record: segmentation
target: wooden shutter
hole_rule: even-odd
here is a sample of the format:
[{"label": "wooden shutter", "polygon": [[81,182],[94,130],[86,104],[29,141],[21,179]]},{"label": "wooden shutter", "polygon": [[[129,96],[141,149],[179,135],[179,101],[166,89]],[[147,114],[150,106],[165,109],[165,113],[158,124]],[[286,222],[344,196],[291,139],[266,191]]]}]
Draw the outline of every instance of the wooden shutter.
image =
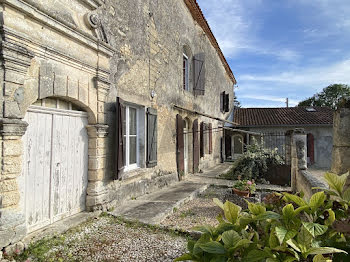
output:
[{"label": "wooden shutter", "polygon": [[205,93],[205,55],[204,53],[200,53],[196,55],[195,55],[193,59],[193,64],[194,84],[194,88],[193,88],[195,96],[196,95],[204,95]]},{"label": "wooden shutter", "polygon": [[196,119],[195,121],[194,119],[192,131],[193,131],[193,173],[197,173],[199,170],[199,165],[200,155],[199,148],[199,144],[198,135],[199,137],[198,119]]},{"label": "wooden shutter", "polygon": [[201,122],[200,125],[200,157],[204,157],[204,122]]},{"label": "wooden shutter", "polygon": [[126,109],[124,103],[124,102],[121,98],[117,97],[116,106],[116,162],[115,179],[117,179],[121,178],[122,173],[124,169],[125,163],[124,154],[125,150],[125,146],[123,140],[125,132],[124,128],[125,114]]},{"label": "wooden shutter", "polygon": [[224,105],[225,99],[224,101],[225,93],[226,92],[222,92],[221,94],[220,92],[220,111],[223,112],[224,112]]},{"label": "wooden shutter", "polygon": [[213,149],[212,148],[212,125],[213,124],[209,123],[209,154],[212,154]]},{"label": "wooden shutter", "polygon": [[147,113],[147,166],[148,168],[153,167],[157,165],[157,110],[153,108],[148,108]]},{"label": "wooden shutter", "polygon": [[229,94],[225,94],[224,92],[224,106],[225,104],[224,112],[229,112],[230,105],[229,98]]},{"label": "wooden shutter", "polygon": [[314,138],[313,134],[309,133],[308,135],[307,133],[307,157],[309,157],[310,164],[313,165],[315,161],[314,158]]},{"label": "wooden shutter", "polygon": [[178,114],[176,117],[176,146],[177,162],[178,172],[180,175],[184,174],[184,127],[183,118]]}]

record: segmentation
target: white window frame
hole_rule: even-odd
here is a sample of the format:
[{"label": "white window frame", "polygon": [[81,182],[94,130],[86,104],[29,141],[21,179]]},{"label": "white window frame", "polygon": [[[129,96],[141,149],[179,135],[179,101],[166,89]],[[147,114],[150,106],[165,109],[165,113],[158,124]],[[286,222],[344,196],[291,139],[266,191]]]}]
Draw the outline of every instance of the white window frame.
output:
[{"label": "white window frame", "polygon": [[[184,53],[183,54],[183,60],[182,62],[186,61],[185,66],[185,70],[184,74],[186,74],[182,77],[185,77],[185,85],[184,90],[189,91],[190,91],[189,88],[189,60],[188,56]],[[183,69],[182,67],[182,71],[184,71]]]},{"label": "white window frame", "polygon": [[[125,117],[126,122],[125,129],[125,144],[126,142],[125,149],[125,163],[124,170],[127,171],[133,170],[139,168],[139,160],[140,156],[139,149],[139,108],[133,106],[127,105],[126,104]],[[136,163],[132,164],[128,163],[130,162],[130,134],[130,130],[129,123],[130,125],[129,112],[130,108],[135,109],[136,111],[136,159]],[[134,136],[135,136],[135,135],[131,135]]]}]

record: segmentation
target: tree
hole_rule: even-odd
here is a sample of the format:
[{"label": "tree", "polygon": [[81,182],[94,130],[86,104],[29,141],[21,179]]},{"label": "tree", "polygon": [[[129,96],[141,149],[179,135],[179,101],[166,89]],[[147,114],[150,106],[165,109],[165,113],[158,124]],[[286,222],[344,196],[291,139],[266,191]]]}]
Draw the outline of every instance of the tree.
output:
[{"label": "tree", "polygon": [[322,92],[317,93],[313,96],[302,101],[297,105],[300,106],[323,106],[330,107],[334,109],[336,109],[338,105],[342,98],[349,97],[350,97],[350,86],[343,84],[332,84],[334,85],[330,85],[322,90]]},{"label": "tree", "polygon": [[240,108],[241,106],[241,105],[240,101],[237,100],[237,96],[234,96],[234,108]]}]

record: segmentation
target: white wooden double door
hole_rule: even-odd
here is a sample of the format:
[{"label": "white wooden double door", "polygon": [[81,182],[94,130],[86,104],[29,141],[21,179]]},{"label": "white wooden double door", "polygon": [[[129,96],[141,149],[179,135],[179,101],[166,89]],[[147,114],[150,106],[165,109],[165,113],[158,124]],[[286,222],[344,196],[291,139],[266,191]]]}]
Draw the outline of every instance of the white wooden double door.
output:
[{"label": "white wooden double door", "polygon": [[85,209],[86,190],[88,180],[87,176],[88,172],[88,137],[86,126],[88,122],[87,117],[87,113],[78,111],[44,108],[46,107],[31,106],[26,114],[25,121],[29,123],[24,139],[24,151],[25,151],[23,172],[25,184],[24,201],[27,225],[29,231],[34,231],[64,218],[80,212]]}]

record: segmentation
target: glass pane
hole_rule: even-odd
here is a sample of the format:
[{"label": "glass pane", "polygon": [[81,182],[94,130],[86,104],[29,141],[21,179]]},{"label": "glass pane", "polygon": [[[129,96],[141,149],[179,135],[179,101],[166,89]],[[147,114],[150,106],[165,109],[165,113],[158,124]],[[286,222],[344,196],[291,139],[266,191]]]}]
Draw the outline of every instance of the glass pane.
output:
[{"label": "glass pane", "polygon": [[125,167],[126,164],[126,136],[124,136],[123,139],[123,163]]},{"label": "glass pane", "polygon": [[129,135],[136,135],[137,130],[136,125],[137,127],[136,118],[136,114],[137,110],[134,108],[129,108]]},{"label": "glass pane", "polygon": [[137,161],[136,150],[137,152],[137,137],[130,137],[129,140],[130,144],[129,145],[129,162],[130,166],[131,164],[135,164]]}]

